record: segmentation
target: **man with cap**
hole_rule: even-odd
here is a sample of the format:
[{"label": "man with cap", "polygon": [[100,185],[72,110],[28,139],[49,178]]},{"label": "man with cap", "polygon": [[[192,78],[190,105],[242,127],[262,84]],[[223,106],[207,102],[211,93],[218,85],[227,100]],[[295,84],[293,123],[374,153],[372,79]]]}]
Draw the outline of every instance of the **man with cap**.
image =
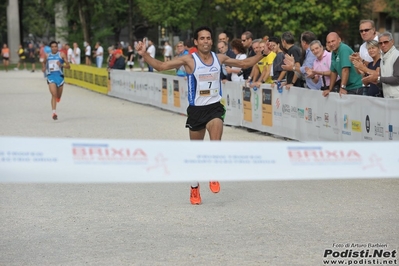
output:
[{"label": "man with cap", "polygon": [[114,52],[115,60],[114,64],[112,65],[112,69],[118,69],[125,70],[126,65],[125,64],[125,59],[121,50],[120,49],[116,49]]}]

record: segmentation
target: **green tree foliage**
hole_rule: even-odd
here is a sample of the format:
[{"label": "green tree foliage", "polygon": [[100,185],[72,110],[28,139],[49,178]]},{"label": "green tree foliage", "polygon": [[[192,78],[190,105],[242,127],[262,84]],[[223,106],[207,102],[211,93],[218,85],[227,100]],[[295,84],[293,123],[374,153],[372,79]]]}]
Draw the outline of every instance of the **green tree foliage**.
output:
[{"label": "green tree foliage", "polygon": [[186,29],[190,28],[193,21],[197,19],[198,15],[198,11],[201,7],[203,1],[181,0],[177,0],[173,1],[171,0],[155,1],[141,0],[137,0],[140,10],[150,23],[155,23],[153,24],[161,23],[168,26],[173,27],[177,27],[182,29]]},{"label": "green tree foliage", "polygon": [[241,23],[246,24],[258,21],[267,28],[268,34],[279,35],[283,32],[290,31],[297,36],[305,30],[309,30],[319,35],[332,30],[340,31],[347,24],[357,18],[360,11],[359,5],[368,1],[356,0],[337,0],[333,1],[321,0],[293,0],[289,1],[281,0],[254,0],[250,1],[242,0],[215,0],[216,3],[223,6],[227,5],[229,10],[233,10],[230,14],[226,14],[226,16],[236,19]]},{"label": "green tree foliage", "polygon": [[[22,9],[20,10],[21,15],[20,19],[22,21],[20,26],[23,31],[23,34],[27,39],[30,34],[33,36],[33,39],[47,37],[54,35],[54,8],[45,1],[31,0],[22,0],[21,3]],[[8,1],[0,1],[0,40],[6,41],[7,37],[7,11]]]},{"label": "green tree foliage", "polygon": [[[104,39],[109,33],[113,33],[116,35],[114,37],[115,41],[119,41],[119,35],[122,29],[127,26],[127,21],[128,11],[129,5],[127,1],[105,0],[100,1],[94,0],[90,0],[89,6],[93,11],[90,23],[92,29],[93,37],[98,40],[99,39]],[[81,0],[77,0],[78,2]]]},{"label": "green tree foliage", "polygon": [[[253,31],[258,37],[262,34],[275,35],[279,36],[283,31],[291,31],[297,38],[304,30],[310,30],[320,37],[331,31],[336,31],[343,35],[345,40],[352,38],[354,43],[359,41],[358,24],[359,19],[371,18],[371,10],[365,12],[366,4],[373,0],[293,0],[289,1],[283,0],[193,0],[101,0],[20,0],[23,6],[22,15],[24,34],[31,33],[39,37],[54,35],[54,7],[56,3],[63,3],[67,10],[68,27],[64,30],[68,32],[68,42],[76,41],[80,43],[85,39],[89,40],[92,44],[97,41],[103,42],[111,36],[118,40],[121,29],[128,26],[129,8],[129,2],[132,6],[132,24],[137,36],[145,36],[147,28],[160,25],[176,32],[181,31],[192,30],[201,25],[207,25],[214,29],[218,27],[229,30],[232,34],[240,34],[241,30],[246,29]],[[6,9],[8,1],[0,1],[0,38],[6,41],[7,29]],[[387,4],[387,14],[393,18],[399,18],[399,0],[385,0]]]},{"label": "green tree foliage", "polygon": [[399,19],[399,1],[397,0],[385,0],[386,4],[386,9],[385,9],[388,14],[388,16],[392,18]]},{"label": "green tree foliage", "polygon": [[199,0],[195,1],[189,0],[154,0],[150,1],[146,0],[136,0],[140,11],[149,23],[157,25],[158,24],[165,26],[171,29],[187,30],[188,29],[192,30],[201,25],[206,25],[213,27],[218,19],[217,17],[217,11],[215,8],[216,5],[214,1],[206,0]]},{"label": "green tree foliage", "polygon": [[45,1],[40,1],[40,2],[33,0],[24,0],[22,6],[22,15],[21,19],[22,23],[22,27],[24,36],[32,35],[35,41],[37,37],[40,39],[44,38],[48,39],[50,36],[54,36],[55,31],[54,26],[54,7]]},{"label": "green tree foliage", "polygon": [[68,31],[68,39],[70,42],[75,41],[81,43],[83,39],[93,43],[98,41],[103,42],[108,37],[114,34],[118,36],[114,39],[118,39],[121,29],[127,25],[127,17],[128,5],[127,1],[119,0],[104,0],[100,1],[94,0],[48,0],[47,3],[53,6],[57,3],[62,3],[67,10],[67,18],[69,26],[66,30]]},{"label": "green tree foliage", "polygon": [[7,1],[0,1],[0,43],[6,42],[7,38]]}]

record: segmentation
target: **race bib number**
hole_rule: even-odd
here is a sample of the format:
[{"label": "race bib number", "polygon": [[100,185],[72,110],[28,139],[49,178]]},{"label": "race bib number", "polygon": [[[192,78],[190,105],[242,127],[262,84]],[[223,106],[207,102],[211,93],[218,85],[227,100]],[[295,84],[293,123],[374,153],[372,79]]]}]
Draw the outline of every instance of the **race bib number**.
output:
[{"label": "race bib number", "polygon": [[201,97],[212,96],[210,97],[216,96],[219,94],[220,86],[218,77],[219,73],[209,73],[205,74],[200,74],[199,77],[199,87],[200,89],[199,94]]},{"label": "race bib number", "polygon": [[56,60],[50,60],[48,61],[49,71],[51,72],[55,71],[59,71],[60,69],[59,65],[57,63],[60,61]]},{"label": "race bib number", "polygon": [[9,57],[9,53],[3,53],[3,57]]}]

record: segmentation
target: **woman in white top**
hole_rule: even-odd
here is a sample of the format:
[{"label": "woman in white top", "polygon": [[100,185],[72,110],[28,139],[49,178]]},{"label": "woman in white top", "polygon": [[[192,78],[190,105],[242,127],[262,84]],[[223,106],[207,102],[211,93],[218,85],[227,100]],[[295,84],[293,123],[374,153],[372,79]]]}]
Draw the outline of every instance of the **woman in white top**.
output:
[{"label": "woman in white top", "polygon": [[73,48],[74,46],[73,53],[73,58],[74,64],[80,64],[81,62],[81,52],[80,48],[79,48],[77,43],[75,43],[77,42],[73,43]]},{"label": "woman in white top", "polygon": [[100,68],[102,67],[103,59],[103,55],[104,51],[102,45],[101,47],[100,42],[97,42],[95,46],[95,50],[94,55],[96,59],[96,65],[99,69]]},{"label": "woman in white top", "polygon": [[[246,51],[242,43],[241,39],[233,39],[231,42],[231,47],[232,51],[236,54],[236,59],[241,60],[245,59],[247,58]],[[227,67],[226,65],[226,69],[227,73],[232,74],[231,76],[231,80],[234,81],[244,81],[243,72],[242,74],[242,69],[237,67]]]},{"label": "woman in white top", "polygon": [[92,64],[91,59],[91,47],[89,42],[84,42],[85,50],[85,61],[86,65],[90,65]]}]

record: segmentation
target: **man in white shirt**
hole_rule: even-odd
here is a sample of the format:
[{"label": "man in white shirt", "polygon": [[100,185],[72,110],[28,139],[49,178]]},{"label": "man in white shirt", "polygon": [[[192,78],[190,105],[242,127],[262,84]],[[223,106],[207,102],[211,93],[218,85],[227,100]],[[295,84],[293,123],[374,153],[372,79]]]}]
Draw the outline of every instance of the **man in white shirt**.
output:
[{"label": "man in white shirt", "polygon": [[73,63],[74,60],[73,51],[69,44],[67,43],[66,42],[65,47],[67,51],[67,59],[69,63]]},{"label": "man in white shirt", "polygon": [[85,48],[85,61],[86,65],[90,65],[92,64],[91,59],[91,47],[89,43],[90,42],[84,42]]},{"label": "man in white shirt", "polygon": [[[370,62],[373,62],[373,60],[369,54],[366,46],[368,41],[374,40],[378,41],[378,35],[375,28],[375,24],[373,20],[361,20],[359,24],[359,32],[364,42],[360,47],[358,53],[354,53],[350,55],[350,59],[352,62],[357,61],[361,62],[367,67]],[[359,73],[361,73],[361,71],[360,71],[356,68]]]},{"label": "man in white shirt", "polygon": [[368,63],[373,62],[373,60],[369,54],[366,45],[368,41],[374,40],[378,41],[378,35],[375,28],[375,24],[373,20],[361,20],[359,24],[359,32],[364,43],[360,46],[359,51],[358,53],[354,53],[350,56],[350,60],[353,61],[355,60],[360,61],[367,67]]},{"label": "man in white shirt", "polygon": [[[153,40],[148,40],[148,44],[147,53],[153,58],[155,58],[156,53],[156,49],[152,41]],[[148,70],[149,72],[153,72],[153,68],[152,66],[148,64]]]},{"label": "man in white shirt", "polygon": [[172,48],[168,42],[166,40],[164,46],[164,51],[163,56],[164,54],[164,60],[165,62],[171,60],[172,58]]},{"label": "man in white shirt", "polygon": [[73,58],[74,64],[80,64],[81,62],[81,52],[80,48],[79,48],[77,43],[75,43],[77,42],[73,43],[73,48],[74,46],[73,53]]},{"label": "man in white shirt", "polygon": [[95,46],[96,50],[95,52],[96,62],[97,68],[101,68],[102,67],[103,59],[103,52],[104,52],[103,48],[100,44],[100,42],[97,42]]},{"label": "man in white shirt", "polygon": [[360,47],[359,52],[361,59],[365,61],[366,66],[369,62],[373,62],[373,60],[370,56],[367,49],[366,45],[368,41],[374,40],[378,41],[378,35],[375,28],[375,24],[373,20],[361,20],[359,24],[359,32],[364,42]]}]

